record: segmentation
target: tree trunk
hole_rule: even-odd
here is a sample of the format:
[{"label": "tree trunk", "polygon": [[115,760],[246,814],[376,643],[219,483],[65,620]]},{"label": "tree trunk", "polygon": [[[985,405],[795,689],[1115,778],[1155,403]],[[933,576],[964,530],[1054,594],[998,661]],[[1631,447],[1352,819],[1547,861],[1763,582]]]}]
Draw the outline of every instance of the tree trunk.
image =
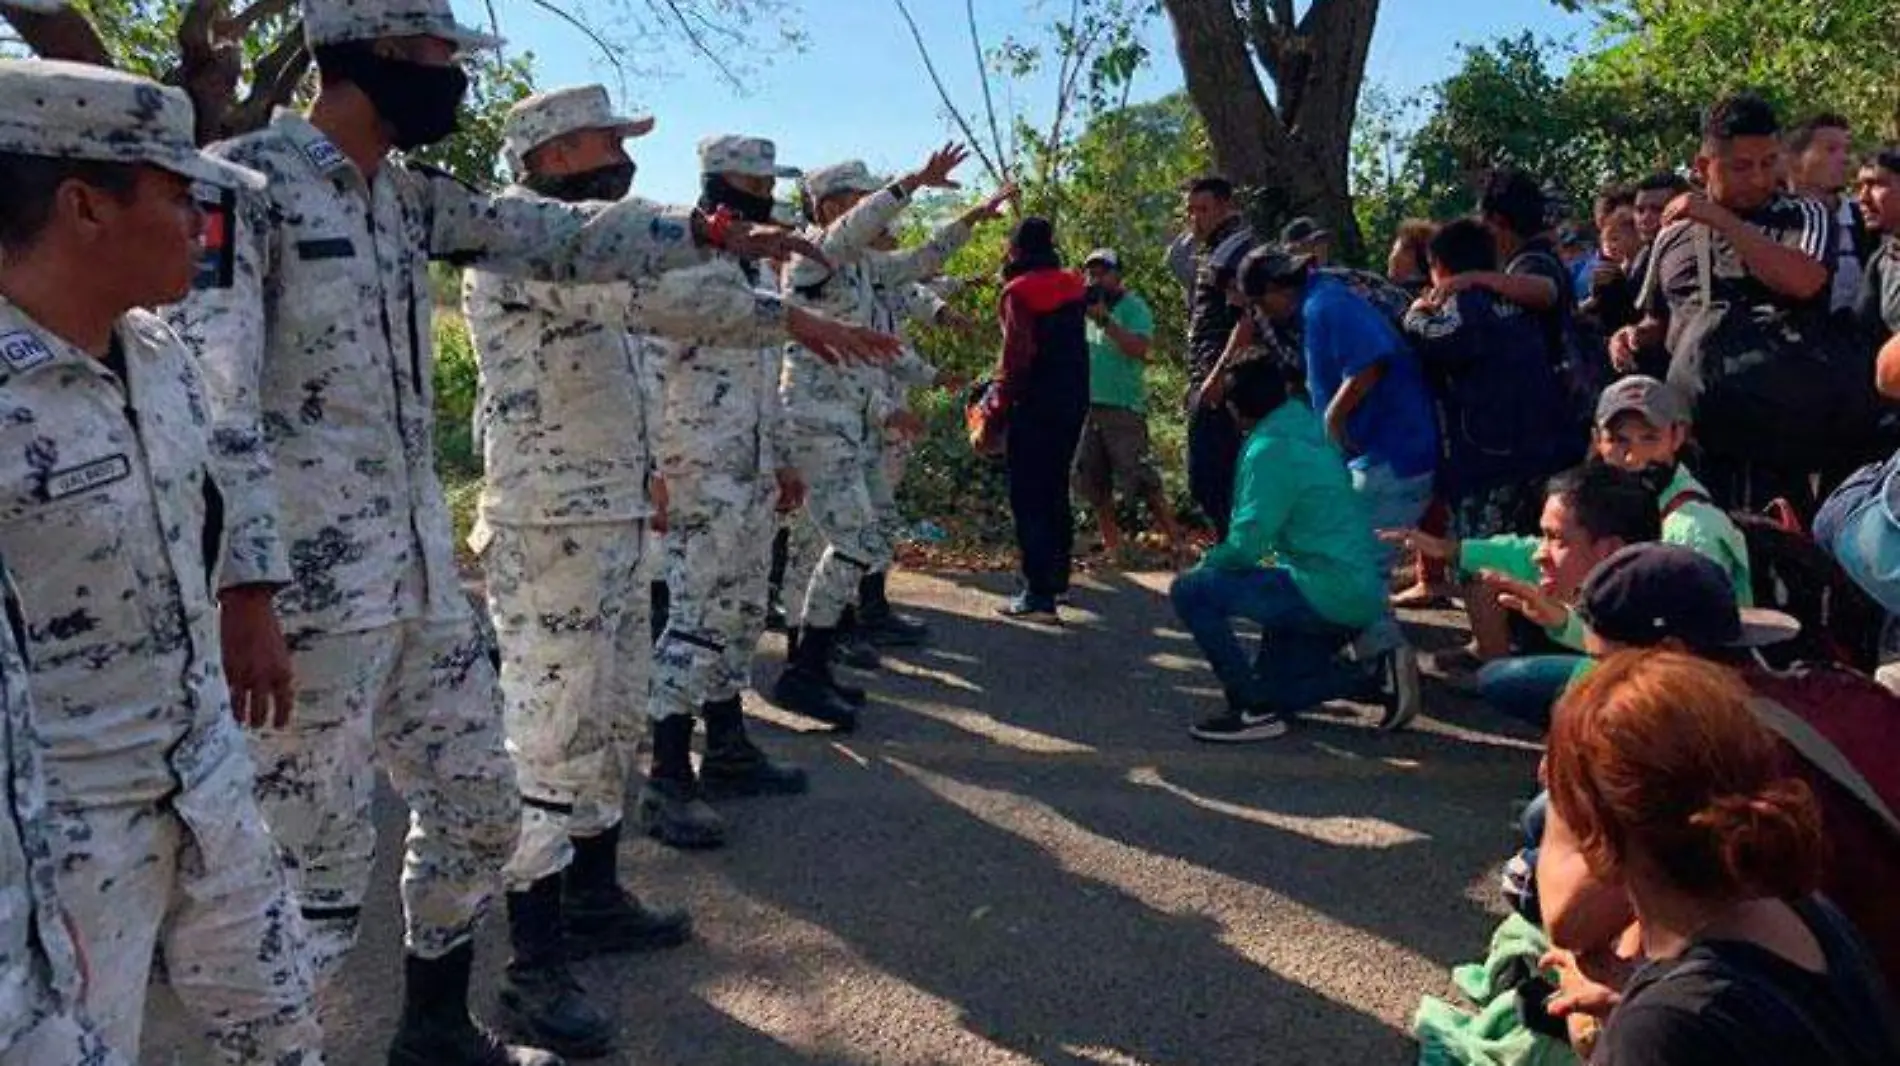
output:
[{"label": "tree trunk", "polygon": [[[1339,253],[1355,260],[1362,250],[1348,183],[1352,131],[1379,0],[1313,0],[1304,17],[1293,21],[1291,4],[1249,0],[1250,18],[1241,18],[1235,0],[1163,0],[1175,32],[1188,92],[1203,118],[1219,166],[1230,180],[1251,190],[1256,223],[1272,229],[1296,214],[1311,214],[1335,231]],[[1262,66],[1275,81],[1270,100],[1260,76]]]}]

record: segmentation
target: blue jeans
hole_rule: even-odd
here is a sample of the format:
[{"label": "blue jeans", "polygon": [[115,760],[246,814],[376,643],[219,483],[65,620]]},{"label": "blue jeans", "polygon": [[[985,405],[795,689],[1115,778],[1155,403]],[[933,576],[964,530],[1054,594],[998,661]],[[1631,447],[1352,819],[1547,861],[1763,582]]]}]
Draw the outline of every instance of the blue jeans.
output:
[{"label": "blue jeans", "polygon": [[[1336,654],[1354,637],[1356,630],[1328,621],[1318,614],[1299,591],[1287,570],[1273,567],[1241,571],[1226,571],[1203,568],[1183,573],[1172,585],[1171,598],[1178,617],[1196,640],[1235,708],[1265,707],[1282,714],[1303,711],[1327,701],[1357,694],[1372,680],[1362,666],[1347,661]],[[1231,624],[1234,618],[1247,618],[1262,625],[1262,649],[1256,661],[1248,658]]]},{"label": "blue jeans", "polygon": [[1501,659],[1487,664],[1480,669],[1477,679],[1479,695],[1485,702],[1511,717],[1541,728],[1548,728],[1554,707],[1585,657],[1577,655],[1535,655]]},{"label": "blue jeans", "polygon": [[[1389,465],[1376,464],[1351,470],[1353,488],[1364,503],[1374,531],[1415,528],[1430,506],[1434,487],[1434,475],[1429,472],[1407,478],[1398,477]],[[1393,650],[1405,642],[1394,614],[1388,608],[1387,615],[1368,629],[1357,650],[1363,659]],[[1379,567],[1383,574],[1390,571],[1397,548],[1380,541]]]}]

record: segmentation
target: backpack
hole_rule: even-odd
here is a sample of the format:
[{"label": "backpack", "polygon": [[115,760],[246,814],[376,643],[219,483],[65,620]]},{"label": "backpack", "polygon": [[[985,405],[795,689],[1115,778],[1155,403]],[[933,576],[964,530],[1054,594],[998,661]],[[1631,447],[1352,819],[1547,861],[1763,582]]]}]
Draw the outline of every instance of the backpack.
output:
[{"label": "backpack", "polygon": [[[1798,662],[1838,663],[1869,674],[1879,666],[1879,640],[1886,612],[1853,582],[1839,564],[1807,532],[1787,500],[1776,499],[1764,512],[1737,511],[1728,513],[1744,536],[1749,558],[1755,605],[1787,613],[1801,622],[1801,634],[1793,640],[1759,650],[1767,662],[1781,669]],[[1660,510],[1663,520],[1691,502],[1714,503],[1707,494],[1689,489],[1669,499]]]}]

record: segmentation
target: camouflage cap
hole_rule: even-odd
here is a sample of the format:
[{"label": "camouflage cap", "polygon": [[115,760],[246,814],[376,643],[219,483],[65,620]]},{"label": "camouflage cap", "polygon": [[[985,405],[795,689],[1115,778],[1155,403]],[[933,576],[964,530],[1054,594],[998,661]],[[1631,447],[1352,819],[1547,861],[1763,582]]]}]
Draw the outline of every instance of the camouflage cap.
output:
[{"label": "camouflage cap", "polygon": [[806,179],[806,191],[815,202],[842,192],[874,192],[888,184],[888,180],[874,175],[862,160],[851,160],[812,172]]},{"label": "camouflage cap", "polygon": [[0,151],[51,158],[151,165],[191,179],[223,187],[265,188],[265,176],[203,154],[195,144],[194,106],[183,91],[134,75],[94,65],[36,59],[0,60],[0,98],[9,102],[0,113]]},{"label": "camouflage cap", "polygon": [[503,44],[500,38],[465,26],[456,20],[448,0],[303,0],[306,43],[311,47],[352,41],[414,36],[428,36],[450,41],[463,51],[491,49]]},{"label": "camouflage cap", "polygon": [[532,95],[511,107],[504,121],[503,136],[505,158],[516,175],[525,173],[525,158],[532,150],[557,138],[581,130],[598,129],[615,131],[624,138],[644,136],[654,128],[655,120],[649,115],[621,116],[615,113],[606,89],[599,85],[588,85]]},{"label": "camouflage cap", "polygon": [[778,166],[776,162],[776,145],[769,139],[736,135],[725,135],[703,139],[698,146],[700,169],[703,174],[716,174],[725,173],[778,178],[798,177],[801,173],[797,168]]}]

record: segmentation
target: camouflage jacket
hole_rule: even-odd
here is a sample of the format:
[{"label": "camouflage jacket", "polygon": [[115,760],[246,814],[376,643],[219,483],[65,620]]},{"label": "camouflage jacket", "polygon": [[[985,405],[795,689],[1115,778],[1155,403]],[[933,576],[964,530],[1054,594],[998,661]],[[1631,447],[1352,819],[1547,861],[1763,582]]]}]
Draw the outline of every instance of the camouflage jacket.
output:
[{"label": "camouflage jacket", "polygon": [[562,282],[636,280],[704,262],[691,237],[689,211],[638,201],[579,206],[483,195],[442,174],[387,161],[370,182],[327,137],[299,115],[281,112],[266,129],[214,147],[214,153],[270,176],[267,192],[240,198],[232,228],[235,262],[228,285],[203,287],[171,314],[202,359],[216,420],[215,446],[233,518],[226,584],[285,584],[276,602],[291,640],[314,633],[359,631],[418,617],[461,617],[469,608],[456,580],[450,521],[433,461],[432,306],[427,263],[432,259]]},{"label": "camouflage jacket", "polygon": [[[647,335],[641,340],[659,356],[665,391],[665,420],[659,467],[667,480],[671,505],[676,512],[695,508],[704,487],[729,481],[749,486],[789,463],[789,425],[784,421],[778,395],[785,346],[779,343],[726,347],[691,345]],[[742,270],[737,260],[721,256],[718,262],[736,274]]]},{"label": "camouflage jacket", "polygon": [[[829,227],[808,234],[835,266],[831,269],[804,257],[795,257],[785,273],[790,297],[847,321],[889,332],[896,331],[899,309],[911,304],[916,284],[940,271],[944,262],[972,236],[970,228],[957,221],[944,226],[924,245],[896,252],[875,252],[868,247],[907,203],[888,188],[865,198],[850,212]],[[888,403],[877,398],[888,394],[889,368],[863,365],[830,365],[799,345],[787,345],[787,362],[781,393],[788,417],[803,432],[843,435],[860,444],[888,413]]]},{"label": "camouflage jacket", "polygon": [[115,336],[128,375],[123,379],[0,299],[0,553],[12,564],[25,606],[26,643],[49,797],[60,808],[155,801],[201,784],[243,747],[230,713],[212,582],[223,545],[223,503],[211,476],[210,417],[195,362],[168,327],[153,315],[134,311],[120,321]]},{"label": "camouflage jacket", "polygon": [[0,776],[8,813],[0,822],[0,1056],[50,1012],[70,1009],[76,1002],[79,971],[76,952],[55,897],[55,862],[45,826],[45,791],[26,668],[21,651],[26,625],[10,579],[0,565],[0,595],[4,595],[6,618],[0,629]]},{"label": "camouflage jacket", "polygon": [[[651,513],[644,480],[657,467],[660,421],[650,415],[660,404],[659,351],[629,335],[630,329],[664,335],[698,348],[705,359],[714,345],[760,347],[783,341],[784,304],[775,293],[752,290],[733,263],[717,261],[663,276],[659,284],[638,286],[625,282],[558,284],[474,269],[465,276],[463,306],[479,357],[485,484],[481,502],[483,521],[545,525],[638,519]],[[528,190],[512,186],[504,197],[538,198]]]}]

